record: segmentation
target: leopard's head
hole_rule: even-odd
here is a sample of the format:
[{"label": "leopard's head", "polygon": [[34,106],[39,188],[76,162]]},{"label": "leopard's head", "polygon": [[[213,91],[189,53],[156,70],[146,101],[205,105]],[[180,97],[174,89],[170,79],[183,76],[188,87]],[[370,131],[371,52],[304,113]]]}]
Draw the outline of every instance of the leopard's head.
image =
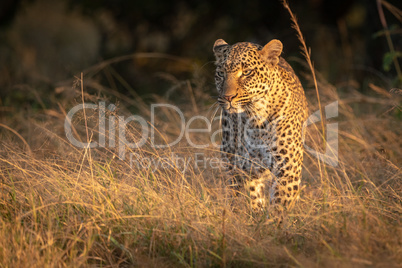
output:
[{"label": "leopard's head", "polygon": [[218,101],[221,106],[230,113],[241,113],[245,111],[249,105],[261,98],[266,94],[270,87],[271,83],[271,78],[279,61],[279,58],[282,51],[282,43],[278,40],[272,40],[263,47],[259,45],[247,42],[243,42],[232,45],[227,44],[224,40],[218,39],[212,48],[216,58],[216,67],[215,80],[218,93]]}]

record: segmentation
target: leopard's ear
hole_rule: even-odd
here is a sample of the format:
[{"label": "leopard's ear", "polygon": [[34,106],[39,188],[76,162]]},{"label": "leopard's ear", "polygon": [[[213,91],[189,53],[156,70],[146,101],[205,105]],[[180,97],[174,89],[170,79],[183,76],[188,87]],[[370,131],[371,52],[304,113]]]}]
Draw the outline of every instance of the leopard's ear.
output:
[{"label": "leopard's ear", "polygon": [[224,55],[226,51],[229,46],[223,39],[220,39],[216,40],[213,47],[213,51],[215,55],[216,59],[218,62],[223,60]]},{"label": "leopard's ear", "polygon": [[279,60],[279,56],[281,55],[283,47],[281,41],[274,39],[269,42],[269,43],[265,45],[261,51],[259,52],[262,56],[262,58],[268,62],[271,66],[274,66],[278,64]]}]

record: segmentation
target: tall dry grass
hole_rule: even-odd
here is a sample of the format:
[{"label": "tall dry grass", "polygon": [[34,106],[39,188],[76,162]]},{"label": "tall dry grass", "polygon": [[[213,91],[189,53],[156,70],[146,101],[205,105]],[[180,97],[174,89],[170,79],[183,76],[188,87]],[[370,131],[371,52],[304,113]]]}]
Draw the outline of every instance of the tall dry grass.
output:
[{"label": "tall dry grass", "polygon": [[[210,142],[210,133],[190,135],[193,142],[210,144],[204,149],[193,148],[184,140],[177,145],[159,150],[149,141],[139,149],[127,149],[125,160],[118,159],[118,148],[94,148],[80,149],[67,142],[63,128],[65,116],[69,109],[82,100],[87,103],[98,103],[99,96],[87,92],[107,92],[119,94],[113,89],[100,84],[89,76],[77,80],[77,103],[70,103],[27,116],[23,111],[2,122],[0,156],[0,265],[6,267],[80,266],[125,267],[129,266],[188,267],[276,267],[280,266],[321,267],[398,267],[402,262],[402,200],[401,161],[402,157],[401,124],[394,111],[400,108],[400,95],[394,95],[372,83],[373,95],[363,95],[357,91],[357,81],[348,81],[349,94],[339,97],[336,85],[331,85],[318,74],[316,79],[306,73],[305,78],[312,84],[317,83],[322,108],[337,100],[339,104],[339,116],[328,122],[339,124],[339,164],[335,167],[326,165],[310,154],[305,154],[301,197],[281,225],[261,215],[251,215],[246,196],[232,198],[225,188],[225,173],[211,162],[220,157],[218,150]],[[178,106],[187,120],[199,114],[211,117],[211,100],[202,74],[197,73],[190,81],[172,81],[173,87],[165,98],[155,96],[151,102],[170,103]],[[74,135],[84,140],[99,140],[98,112],[88,108],[84,113],[78,113],[72,122]],[[169,142],[178,136],[180,128],[179,117],[170,110],[161,110],[156,114],[155,129],[158,143]],[[149,105],[139,97],[132,99],[118,95],[120,102],[115,111],[107,111],[106,118],[132,115],[132,109],[149,121],[151,117]],[[307,129],[306,145],[320,152],[324,151],[320,126],[311,125]],[[306,91],[311,113],[320,109],[316,91],[307,84]],[[140,133],[137,124],[128,125],[126,136],[129,141],[138,141]],[[206,167],[195,164],[195,157],[199,152],[209,159]],[[160,162],[149,167],[134,165],[147,158]],[[174,162],[177,156],[189,161],[191,165],[183,172],[182,164]],[[128,86],[116,75],[112,76],[115,82]],[[218,122],[214,122],[213,130],[218,129]],[[107,132],[106,142],[112,132]],[[198,128],[206,127],[200,122]]]},{"label": "tall dry grass", "polygon": [[[226,193],[224,172],[211,166],[195,168],[195,153],[203,153],[208,157],[220,157],[213,145],[203,149],[194,149],[184,142],[170,148],[156,149],[148,143],[139,149],[126,152],[135,154],[133,161],[146,158],[159,159],[164,166],[147,168],[130,164],[130,157],[119,161],[117,148],[78,149],[66,141],[63,126],[64,110],[55,110],[23,121],[19,131],[26,137],[30,133],[32,154],[15,134],[6,130],[2,131],[0,164],[1,168],[1,195],[0,262],[4,267],[39,266],[123,266],[127,265],[146,266],[318,266],[396,266],[401,263],[401,212],[401,122],[391,113],[381,114],[393,106],[394,100],[382,88],[383,95],[372,99],[374,103],[362,105],[356,100],[358,92],[342,99],[337,95],[336,88],[318,79],[323,106],[334,100],[339,100],[339,117],[334,119],[339,125],[339,163],[337,167],[326,166],[306,152],[301,198],[282,225],[278,226],[263,215],[256,217],[251,216],[247,198],[232,198]],[[83,115],[74,117],[73,124],[79,137],[85,140],[87,134],[94,140],[98,140],[97,113],[89,109],[86,113],[87,130]],[[157,115],[157,128],[166,141],[178,136],[178,116],[167,111]],[[313,126],[308,126],[306,145],[322,151],[320,132]],[[192,92],[203,92],[195,83],[182,83],[175,88],[177,95],[190,94],[189,84],[193,86]],[[209,97],[204,93],[195,96],[201,114],[208,114]],[[187,118],[198,114],[192,104],[182,102],[179,106]],[[192,162],[184,173],[180,164],[175,165],[171,152]],[[314,92],[307,89],[311,112],[319,107],[314,101]],[[127,132],[127,139],[139,140],[134,124]],[[209,134],[192,136],[193,141],[209,142]],[[130,114],[120,105],[114,116]],[[145,118],[149,117],[149,107],[140,114]],[[96,102],[91,96],[87,95],[85,102]],[[357,116],[356,110],[370,111]]]}]

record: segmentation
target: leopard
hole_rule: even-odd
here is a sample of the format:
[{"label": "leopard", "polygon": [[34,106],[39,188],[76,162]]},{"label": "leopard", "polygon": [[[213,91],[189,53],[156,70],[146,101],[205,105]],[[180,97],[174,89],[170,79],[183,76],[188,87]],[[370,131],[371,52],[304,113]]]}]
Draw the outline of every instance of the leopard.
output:
[{"label": "leopard", "polygon": [[230,45],[221,38],[214,43],[213,50],[216,61],[215,82],[218,93],[217,102],[222,111],[221,116],[221,125],[222,141],[220,146],[221,156],[225,165],[225,169],[229,174],[227,181],[231,189],[245,189],[249,198],[252,212],[271,211],[285,211],[299,199],[304,148],[304,130],[308,114],[308,108],[304,90],[299,79],[292,68],[282,56],[283,46],[281,40],[273,39],[264,46],[249,42],[240,42]]}]

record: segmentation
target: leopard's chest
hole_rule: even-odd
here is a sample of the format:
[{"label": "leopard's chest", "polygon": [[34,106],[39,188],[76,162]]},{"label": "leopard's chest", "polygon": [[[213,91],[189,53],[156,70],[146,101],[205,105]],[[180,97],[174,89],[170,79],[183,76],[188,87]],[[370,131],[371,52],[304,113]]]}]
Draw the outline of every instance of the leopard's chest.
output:
[{"label": "leopard's chest", "polygon": [[263,170],[272,168],[274,160],[271,148],[275,146],[276,141],[274,128],[269,122],[248,116],[243,113],[242,114],[230,115],[226,116],[223,126],[223,130],[222,151],[228,155],[230,164],[248,172],[256,173],[263,172]]}]

